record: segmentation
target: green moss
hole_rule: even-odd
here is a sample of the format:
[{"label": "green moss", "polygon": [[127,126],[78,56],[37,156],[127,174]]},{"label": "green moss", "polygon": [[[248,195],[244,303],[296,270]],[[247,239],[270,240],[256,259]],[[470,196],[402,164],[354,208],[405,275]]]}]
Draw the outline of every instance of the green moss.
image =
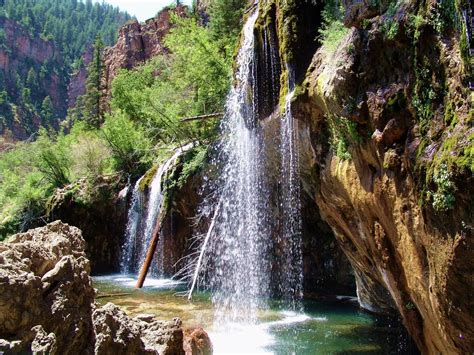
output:
[{"label": "green moss", "polygon": [[205,145],[198,145],[180,157],[179,160],[172,170],[168,172],[164,180],[164,190],[162,206],[162,210],[165,211],[169,208],[174,196],[177,192],[185,187],[186,183],[188,183],[190,178],[200,173],[205,167],[208,161],[208,156],[209,146]]},{"label": "green moss", "polygon": [[454,105],[452,100],[450,99],[450,95],[448,95],[446,99],[446,101],[444,113],[444,120],[446,124],[451,126],[452,127],[453,127],[457,124],[459,119],[454,108]]},{"label": "green moss", "polygon": [[337,116],[330,116],[327,120],[329,126],[330,138],[330,146],[333,151],[340,159],[347,160],[351,159],[350,148],[355,147],[364,141],[364,137],[359,134],[357,130],[357,123],[350,120],[346,118]]},{"label": "green moss", "polygon": [[183,158],[183,164],[181,172],[178,179],[177,186],[178,188],[182,188],[191,177],[201,172],[204,168],[207,162],[208,150],[208,146],[200,145],[195,148],[187,153]]},{"label": "green moss", "polygon": [[443,164],[434,172],[433,180],[437,187],[436,191],[431,191],[427,194],[432,198],[432,204],[434,209],[441,212],[449,210],[454,208],[455,202],[455,192],[456,188],[452,180],[452,173],[448,169],[447,164]]},{"label": "green moss", "polygon": [[156,173],[158,168],[158,164],[156,164],[145,173],[141,181],[140,180],[139,188],[141,191],[145,191],[150,185]]},{"label": "green moss", "polygon": [[363,29],[368,30],[371,26],[371,21],[367,19],[363,19],[362,22],[362,24],[361,25]]}]

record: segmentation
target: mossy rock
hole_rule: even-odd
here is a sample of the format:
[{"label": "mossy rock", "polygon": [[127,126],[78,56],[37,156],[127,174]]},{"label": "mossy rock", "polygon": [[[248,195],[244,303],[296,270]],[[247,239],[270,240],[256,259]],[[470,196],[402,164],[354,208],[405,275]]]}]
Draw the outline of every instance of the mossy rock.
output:
[{"label": "mossy rock", "polygon": [[150,186],[156,173],[158,169],[159,164],[155,164],[157,165],[152,166],[144,175],[141,181],[140,180],[139,188],[142,192],[143,191],[147,190]]}]

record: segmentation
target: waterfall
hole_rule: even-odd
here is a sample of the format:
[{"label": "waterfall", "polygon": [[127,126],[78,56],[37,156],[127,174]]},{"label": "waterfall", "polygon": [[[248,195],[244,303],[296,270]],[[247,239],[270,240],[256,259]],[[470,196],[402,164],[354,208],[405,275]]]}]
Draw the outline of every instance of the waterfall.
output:
[{"label": "waterfall", "polygon": [[136,270],[134,257],[134,253],[138,246],[136,238],[139,232],[140,224],[142,220],[143,213],[144,195],[140,188],[140,183],[142,179],[141,177],[135,184],[133,189],[130,207],[128,211],[125,241],[122,251],[120,266],[121,273],[125,274],[137,271]]},{"label": "waterfall", "polygon": [[283,246],[283,255],[281,268],[280,287],[280,292],[284,300],[291,305],[294,310],[298,310],[301,306],[303,277],[302,243],[301,220],[301,211],[299,174],[298,131],[291,109],[291,104],[294,94],[294,74],[291,67],[287,65],[288,79],[288,93],[285,98],[285,103],[284,114],[282,115],[280,129],[280,146],[281,160],[280,183],[280,214],[281,224],[280,241]]},{"label": "waterfall", "polygon": [[248,18],[243,31],[243,41],[237,57],[236,85],[232,88],[227,99],[225,115],[221,127],[225,137],[221,144],[220,150],[223,163],[221,174],[218,182],[219,200],[219,213],[214,216],[212,236],[209,242],[209,253],[212,257],[212,269],[209,282],[213,291],[212,300],[216,308],[218,322],[238,321],[256,322],[257,310],[265,306],[265,300],[268,296],[270,268],[268,257],[271,244],[271,235],[268,223],[267,189],[265,185],[263,163],[263,141],[260,128],[257,123],[252,87],[256,80],[254,64],[254,27],[258,14],[257,10]]},{"label": "waterfall", "polygon": [[[144,198],[144,194],[140,189],[140,183],[143,177],[138,180],[133,190],[131,207],[128,212],[128,219],[125,239],[125,243],[122,249],[121,272],[126,273],[138,273],[145,259],[148,246],[151,240],[153,231],[159,217],[164,195],[163,183],[167,173],[172,167],[174,167],[180,156],[194,147],[194,143],[190,143],[177,149],[171,157],[158,167],[150,185],[148,196],[148,202],[146,208],[146,214],[143,206]],[[151,270],[151,274],[158,276],[163,276],[164,241],[160,238]]]},{"label": "waterfall", "polygon": [[[280,194],[277,206],[273,206],[267,176],[267,159],[262,127],[258,121],[258,110],[259,94],[266,96],[259,99],[274,99],[277,94],[268,85],[258,93],[257,70],[258,59],[255,53],[254,27],[258,14],[258,8],[248,19],[243,30],[243,40],[237,58],[236,84],[232,87],[227,99],[225,113],[221,126],[224,138],[219,147],[220,154],[217,161],[221,171],[216,188],[218,199],[214,199],[214,213],[207,233],[202,236],[201,249],[195,261],[189,298],[195,288],[201,272],[212,292],[212,300],[215,306],[218,323],[238,322],[253,323],[257,321],[258,310],[266,308],[270,292],[270,280],[275,280],[271,273],[278,273],[278,289],[285,306],[297,311],[301,310],[302,286],[302,240],[301,229],[298,144],[296,124],[291,109],[295,83],[292,70],[288,67],[289,80],[284,113],[281,118],[278,145],[280,174],[277,183]],[[281,69],[268,42],[270,35],[263,34],[263,68],[270,71],[272,77]],[[277,257],[272,260],[272,256],[277,248]],[[276,210],[278,217],[272,214]],[[260,73],[265,78],[267,73]]]}]

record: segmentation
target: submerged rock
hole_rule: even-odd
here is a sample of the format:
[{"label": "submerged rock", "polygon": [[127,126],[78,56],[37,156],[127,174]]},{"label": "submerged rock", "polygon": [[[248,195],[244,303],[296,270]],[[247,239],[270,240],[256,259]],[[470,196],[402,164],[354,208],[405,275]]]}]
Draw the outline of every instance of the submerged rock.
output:
[{"label": "submerged rock", "polygon": [[[158,321],[149,316],[133,318],[129,317],[118,307],[110,303],[100,308],[94,301],[95,292],[91,284],[89,262],[84,253],[85,243],[80,230],[58,221],[45,226],[12,236],[7,242],[0,242],[0,352],[10,353],[89,354],[185,354],[184,345],[188,349],[191,341],[187,340],[183,345],[183,331],[180,320],[176,318],[168,322]],[[186,350],[186,354],[212,353],[210,342],[201,342],[202,347],[195,346],[196,352]]]}]

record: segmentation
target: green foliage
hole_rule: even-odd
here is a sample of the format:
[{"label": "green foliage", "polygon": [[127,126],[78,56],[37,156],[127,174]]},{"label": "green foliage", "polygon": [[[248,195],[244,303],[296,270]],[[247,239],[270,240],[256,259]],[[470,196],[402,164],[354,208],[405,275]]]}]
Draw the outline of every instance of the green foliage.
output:
[{"label": "green foliage", "polygon": [[0,240],[9,234],[15,232],[18,226],[23,220],[25,211],[32,208],[45,199],[48,192],[48,186],[43,176],[36,166],[36,155],[33,145],[25,143],[19,143],[16,148],[0,154]]},{"label": "green foliage", "polygon": [[200,172],[203,168],[207,160],[208,146],[200,145],[193,149],[188,152],[183,158],[183,165],[181,173],[177,182],[178,188],[182,188],[191,176],[195,175]]},{"label": "green foliage", "polygon": [[[130,19],[129,15],[110,5],[100,2],[69,0],[5,0],[0,2],[0,48],[10,57],[14,57],[16,64],[0,70],[0,92],[7,92],[0,107],[0,133],[9,129],[18,132],[18,126],[24,132],[19,138],[36,133],[40,124],[57,129],[59,120],[66,116],[67,104],[67,87],[71,73],[82,66],[82,57],[98,36],[109,46],[115,41],[118,27]],[[49,40],[54,44],[54,52],[47,50],[44,54],[47,59],[42,62],[36,60],[18,49],[17,33],[3,29],[3,21],[14,20],[29,33],[32,41]],[[42,107],[47,96],[54,97],[48,110],[46,119]]]},{"label": "green foliage", "polygon": [[229,44],[235,42],[235,32],[231,29],[222,29],[229,37],[217,41],[212,20],[210,27],[203,27],[196,18],[180,18],[172,16],[175,26],[164,41],[171,53],[160,56],[133,70],[122,70],[113,81],[111,106],[114,112],[119,111],[131,120],[144,127],[152,135],[154,143],[159,142],[165,145],[192,140],[206,140],[215,138],[217,125],[215,120],[200,120],[183,123],[180,119],[222,111],[230,84],[232,75],[231,69],[233,46]]},{"label": "green foliage", "polygon": [[98,128],[103,121],[103,113],[101,109],[101,99],[102,95],[101,82],[103,67],[103,60],[102,55],[104,44],[98,36],[95,42],[92,59],[88,67],[86,85],[86,92],[83,98],[84,105],[83,112],[83,118],[90,127]]},{"label": "green foliage", "polygon": [[426,126],[433,116],[433,100],[436,99],[436,93],[431,82],[432,81],[433,73],[429,62],[427,58],[423,58],[420,63],[416,62],[415,72],[416,80],[412,100],[412,104],[416,111],[417,117],[421,124],[422,130],[425,130]]},{"label": "green foliage", "polygon": [[42,128],[37,141],[29,143],[19,143],[12,149],[6,152],[0,153],[0,239],[6,235],[17,231],[19,226],[26,223],[30,219],[39,217],[44,211],[47,201],[56,187],[62,187],[70,182],[76,182],[79,178],[86,177],[93,181],[98,175],[112,172],[111,154],[99,132],[86,129],[84,122],[77,122],[68,134],[49,132]]},{"label": "green foliage", "polygon": [[328,119],[330,135],[330,144],[334,153],[341,159],[348,160],[352,157],[349,151],[349,147],[354,146],[362,142],[363,142],[364,138],[358,133],[357,128],[357,123],[343,117],[333,116]]},{"label": "green foliage", "polygon": [[[210,29],[213,35],[214,39],[221,41],[227,42],[226,45],[235,46],[235,40],[239,33],[241,25],[240,21],[242,17],[244,7],[247,1],[243,0],[215,0],[210,3],[209,9],[209,13],[211,20],[210,25]],[[233,48],[229,48],[227,49],[233,50]]]},{"label": "green foliage", "polygon": [[442,164],[438,170],[434,173],[433,180],[437,187],[437,189],[435,192],[431,192],[433,208],[438,211],[446,211],[454,208],[455,200],[455,186],[452,180],[452,174],[447,168],[446,164]]},{"label": "green foliage", "polygon": [[460,20],[458,12],[457,12],[455,0],[441,0],[434,3],[429,16],[428,21],[438,33],[442,34],[452,28],[460,28]]},{"label": "green foliage", "polygon": [[124,113],[116,111],[114,115],[107,115],[102,130],[102,134],[112,154],[112,161],[114,169],[130,175],[137,176],[145,172],[151,162],[152,152],[152,145],[143,128],[129,119]]},{"label": "green foliage", "polygon": [[49,136],[45,129],[42,129],[38,139],[35,144],[37,148],[37,153],[38,158],[35,165],[49,183],[54,187],[61,187],[65,185],[69,182],[70,160],[65,142],[64,135],[62,134]]},{"label": "green foliage", "polygon": [[326,1],[322,14],[323,24],[319,31],[320,35],[319,39],[324,48],[324,52],[329,56],[333,54],[338,47],[343,38],[348,34],[349,29],[345,27],[343,23],[344,9],[341,3],[336,0]]},{"label": "green foliage", "polygon": [[54,114],[54,110],[52,102],[50,96],[46,96],[42,103],[41,108],[41,113],[43,121],[43,125],[45,126],[49,126],[53,121]]}]

